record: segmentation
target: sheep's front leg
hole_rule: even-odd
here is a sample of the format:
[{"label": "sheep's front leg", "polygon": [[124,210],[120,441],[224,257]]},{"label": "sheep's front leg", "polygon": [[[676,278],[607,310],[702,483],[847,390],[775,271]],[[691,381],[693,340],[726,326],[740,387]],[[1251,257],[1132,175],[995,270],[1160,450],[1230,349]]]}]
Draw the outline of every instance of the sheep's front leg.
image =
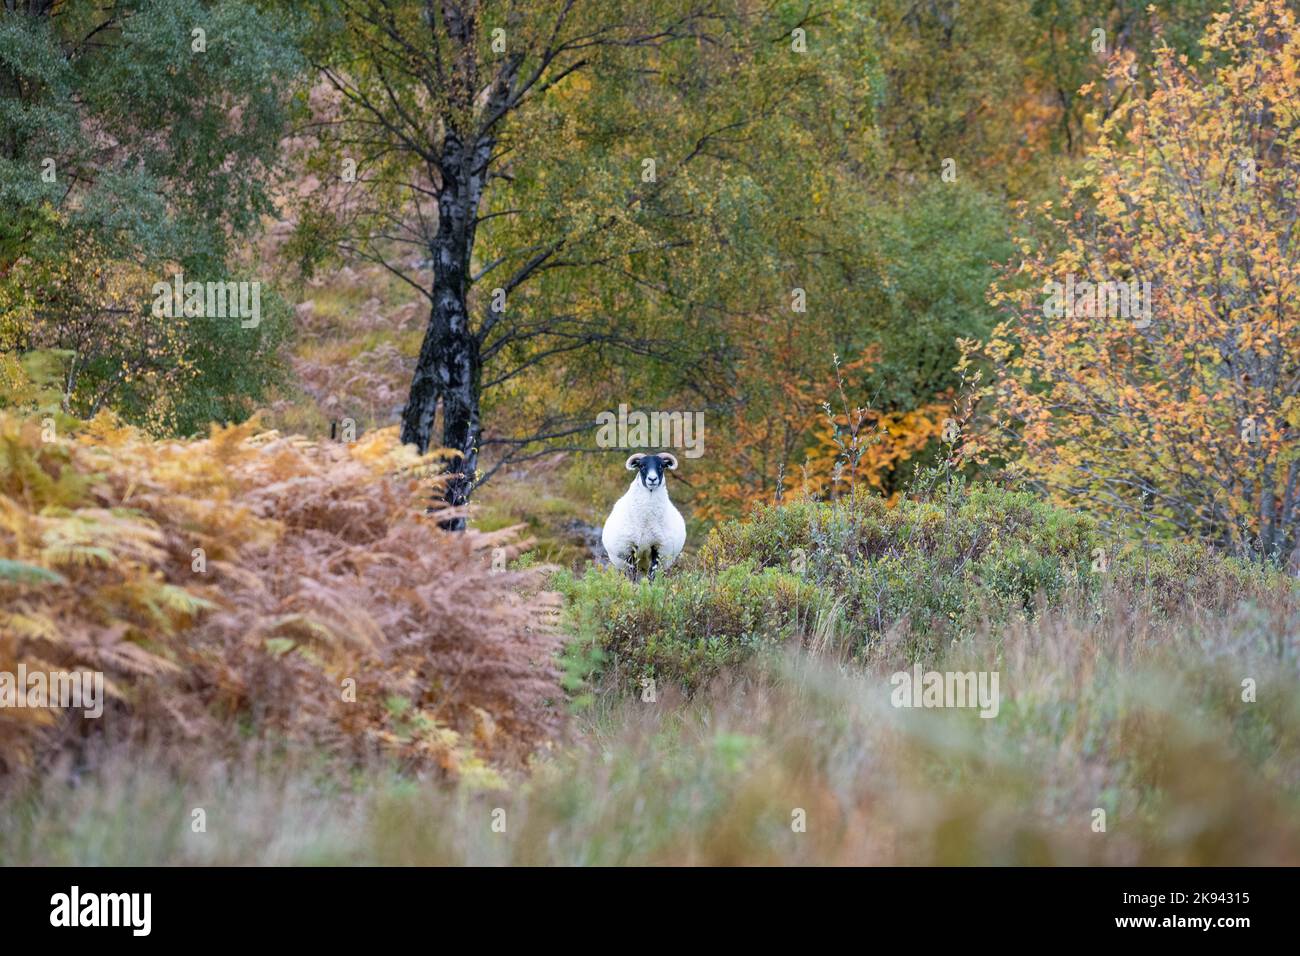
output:
[{"label": "sheep's front leg", "polygon": [[653,581],[657,572],[659,559],[659,551],[657,546],[652,546],[650,551],[648,576],[649,580]]},{"label": "sheep's front leg", "polygon": [[635,548],[631,548],[624,560],[626,565],[624,569],[629,578],[634,582],[637,580],[637,558]]}]

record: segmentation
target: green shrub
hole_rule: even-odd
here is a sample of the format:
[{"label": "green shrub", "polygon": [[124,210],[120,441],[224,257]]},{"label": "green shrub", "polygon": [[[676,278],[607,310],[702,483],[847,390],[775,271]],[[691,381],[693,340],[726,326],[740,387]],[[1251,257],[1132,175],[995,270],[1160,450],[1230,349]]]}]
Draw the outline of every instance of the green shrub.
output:
[{"label": "green shrub", "polygon": [[1206,607],[1223,607],[1276,585],[1277,573],[1220,557],[1196,545],[1173,545],[1151,553],[1134,542],[1109,542],[1091,518],[1047,504],[1029,493],[957,483],[888,506],[882,499],[863,495],[835,502],[802,501],[757,509],[747,521],[726,522],[712,531],[695,558],[652,583],[634,584],[612,569],[592,569],[584,576],[561,575],[556,586],[567,596],[572,629],[585,646],[605,653],[593,668],[634,684],[647,675],[693,687],[763,649],[795,640],[862,660],[882,655],[895,664],[930,660],[983,626],[1032,617],[1039,607],[1094,602],[1104,592],[1117,592],[1130,605],[1163,616],[1191,599]]},{"label": "green shrub", "polygon": [[1050,507],[1026,493],[1015,493],[989,486],[955,489],[888,507],[880,498],[862,496],[835,503],[801,502],[790,506],[760,508],[747,523],[724,525],[709,537],[700,553],[700,565],[711,571],[750,559],[760,566],[785,566],[836,596],[842,605],[851,651],[864,653],[874,637],[898,626],[907,638],[911,657],[935,649],[987,619],[999,620],[1031,609],[1039,595],[1057,601],[1071,585],[1095,586],[1091,555],[1098,542],[1097,528],[1088,518]]},{"label": "green shrub", "polygon": [[1267,563],[1252,564],[1237,558],[1217,554],[1200,543],[1161,541],[1150,547],[1139,547],[1132,544],[1121,550],[1120,557],[1114,568],[1114,585],[1162,616],[1167,616],[1186,608],[1224,609],[1266,593],[1295,588],[1297,583],[1274,565]]},{"label": "green shrub", "polygon": [[571,657],[580,658],[582,648],[594,647],[602,651],[598,664],[636,683],[641,677],[666,678],[693,689],[721,669],[738,663],[764,647],[780,644],[811,629],[818,616],[829,611],[825,593],[800,576],[774,568],[758,569],[751,560],[713,573],[690,569],[636,585],[612,567],[593,569],[580,578],[563,571],[555,578],[555,586],[567,597],[578,650],[571,649]]}]

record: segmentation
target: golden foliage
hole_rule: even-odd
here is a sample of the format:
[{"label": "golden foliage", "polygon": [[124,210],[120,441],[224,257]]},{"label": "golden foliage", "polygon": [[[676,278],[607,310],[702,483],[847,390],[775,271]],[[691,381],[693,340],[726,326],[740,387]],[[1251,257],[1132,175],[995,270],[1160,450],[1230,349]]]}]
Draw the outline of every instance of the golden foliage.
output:
[{"label": "golden foliage", "polygon": [[[1206,29],[1200,69],[1166,47],[1157,51],[1151,95],[1119,104],[1110,112],[1084,170],[1057,209],[1045,204],[1065,239],[1059,252],[1022,246],[1023,262],[995,288],[993,299],[1011,314],[984,343],[964,342],[963,368],[975,360],[991,366],[993,376],[976,390],[993,425],[972,455],[1002,457],[1020,474],[1062,498],[1087,500],[1102,515],[1151,529],[1205,538],[1223,546],[1280,560],[1300,545],[1300,446],[1296,443],[1300,388],[1300,245],[1294,241],[1300,162],[1300,33],[1293,10],[1281,0],[1239,0]],[[1117,282],[1138,291],[1146,283],[1145,314],[1119,315],[1114,303],[1085,297],[1077,308],[1048,308],[1041,298],[1067,282]],[[1120,53],[1111,61],[1108,79],[1118,85],[1136,69],[1131,53]]]},{"label": "golden foliage", "polygon": [[[559,691],[552,595],[539,592],[537,571],[492,571],[492,548],[509,557],[525,545],[507,532],[447,534],[423,508],[430,486],[413,451],[398,445],[394,430],[375,431],[353,444],[321,444],[245,426],[215,427],[204,440],[156,442],[101,415],[72,436],[43,442],[40,424],[0,415],[0,671],[86,669],[104,672],[110,700],[102,728],[114,738],[149,731],[182,738],[200,735],[218,744],[241,725],[269,738],[323,744],[342,756],[387,749],[404,761],[436,764],[450,771],[482,767],[481,757],[504,761],[520,757],[557,730]],[[0,768],[13,770],[86,729],[79,714],[7,708],[0,712]]]},{"label": "golden foliage", "polygon": [[791,492],[824,499],[867,486],[892,498],[898,492],[892,483],[899,465],[920,455],[940,431],[949,406],[946,395],[912,410],[890,412],[853,404],[870,392],[864,378],[877,360],[878,350],[872,346],[847,364],[830,355],[831,369],[818,368],[799,356],[787,340],[766,350],[763,343],[755,350],[764,373],[755,379],[768,384],[768,391],[754,394],[729,425],[725,452],[712,456],[700,484],[708,489],[708,496],[694,505],[697,516],[716,521],[759,503],[778,501]]}]

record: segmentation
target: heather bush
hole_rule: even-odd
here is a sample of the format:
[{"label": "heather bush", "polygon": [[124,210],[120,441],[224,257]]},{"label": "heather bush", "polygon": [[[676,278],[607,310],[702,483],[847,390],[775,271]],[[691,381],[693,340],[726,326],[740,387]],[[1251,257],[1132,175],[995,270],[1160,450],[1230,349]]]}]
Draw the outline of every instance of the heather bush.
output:
[{"label": "heather bush", "polygon": [[612,670],[635,682],[643,677],[667,677],[693,687],[727,667],[740,663],[756,652],[777,646],[812,629],[819,615],[833,613],[826,598],[807,580],[776,568],[758,569],[750,560],[711,575],[695,569],[664,577],[650,583],[636,584],[612,567],[595,568],[580,578],[562,571],[553,584],[569,599],[571,628],[578,636],[569,657],[581,656],[584,645],[597,647]]},{"label": "heather bush", "polygon": [[1253,594],[1290,586],[1274,571],[1218,556],[1194,544],[1150,551],[1139,542],[1105,540],[1090,518],[996,486],[955,484],[928,489],[889,507],[883,499],[862,494],[832,502],[804,501],[758,508],[748,520],[723,523],[711,532],[695,559],[650,585],[634,586],[612,570],[592,570],[584,577],[561,576],[554,585],[568,597],[578,639],[602,650],[607,668],[634,682],[647,675],[696,687],[728,666],[791,640],[861,661],[885,655],[901,663],[933,660],[941,650],[990,624],[1002,625],[1034,616],[1044,607],[1094,603],[1113,590],[1161,615],[1181,607],[1227,608]]}]

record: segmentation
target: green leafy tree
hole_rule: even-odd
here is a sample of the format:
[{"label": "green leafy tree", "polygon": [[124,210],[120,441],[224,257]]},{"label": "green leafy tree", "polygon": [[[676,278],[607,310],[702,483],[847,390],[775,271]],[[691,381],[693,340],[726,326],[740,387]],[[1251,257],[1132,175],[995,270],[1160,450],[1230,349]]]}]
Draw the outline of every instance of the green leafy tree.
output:
[{"label": "green leafy tree", "polygon": [[112,405],[131,418],[164,429],[189,431],[214,418],[239,417],[275,371],[275,347],[285,325],[268,302],[264,323],[248,328],[214,319],[157,318],[151,314],[153,284],[181,271],[189,281],[227,280],[227,261],[255,235],[261,217],[272,211],[271,193],[280,141],[290,119],[288,90],[301,65],[287,21],[240,0],[116,0],[105,5],[88,0],[5,2],[0,12],[0,359],[12,374],[21,355],[33,349],[64,350],[66,404],[81,414]]},{"label": "green leafy tree", "polygon": [[[855,257],[843,214],[831,197],[870,163],[874,70],[866,16],[851,3],[831,2],[774,8],[750,2],[553,0],[531,4],[343,0],[322,3],[311,57],[331,85],[336,101],[320,113],[322,188],[302,222],[323,237],[332,218],[342,226],[334,237],[347,252],[382,262],[427,296],[431,314],[402,421],[402,438],[424,451],[430,447],[441,415],[441,445],[458,453],[446,500],[463,505],[478,477],[480,449],[496,446],[495,468],[591,432],[591,379],[631,372],[644,394],[694,393],[699,401],[722,400],[731,342],[723,318],[788,307],[791,291],[829,260]],[[484,408],[497,409],[499,426],[484,430]]]}]

